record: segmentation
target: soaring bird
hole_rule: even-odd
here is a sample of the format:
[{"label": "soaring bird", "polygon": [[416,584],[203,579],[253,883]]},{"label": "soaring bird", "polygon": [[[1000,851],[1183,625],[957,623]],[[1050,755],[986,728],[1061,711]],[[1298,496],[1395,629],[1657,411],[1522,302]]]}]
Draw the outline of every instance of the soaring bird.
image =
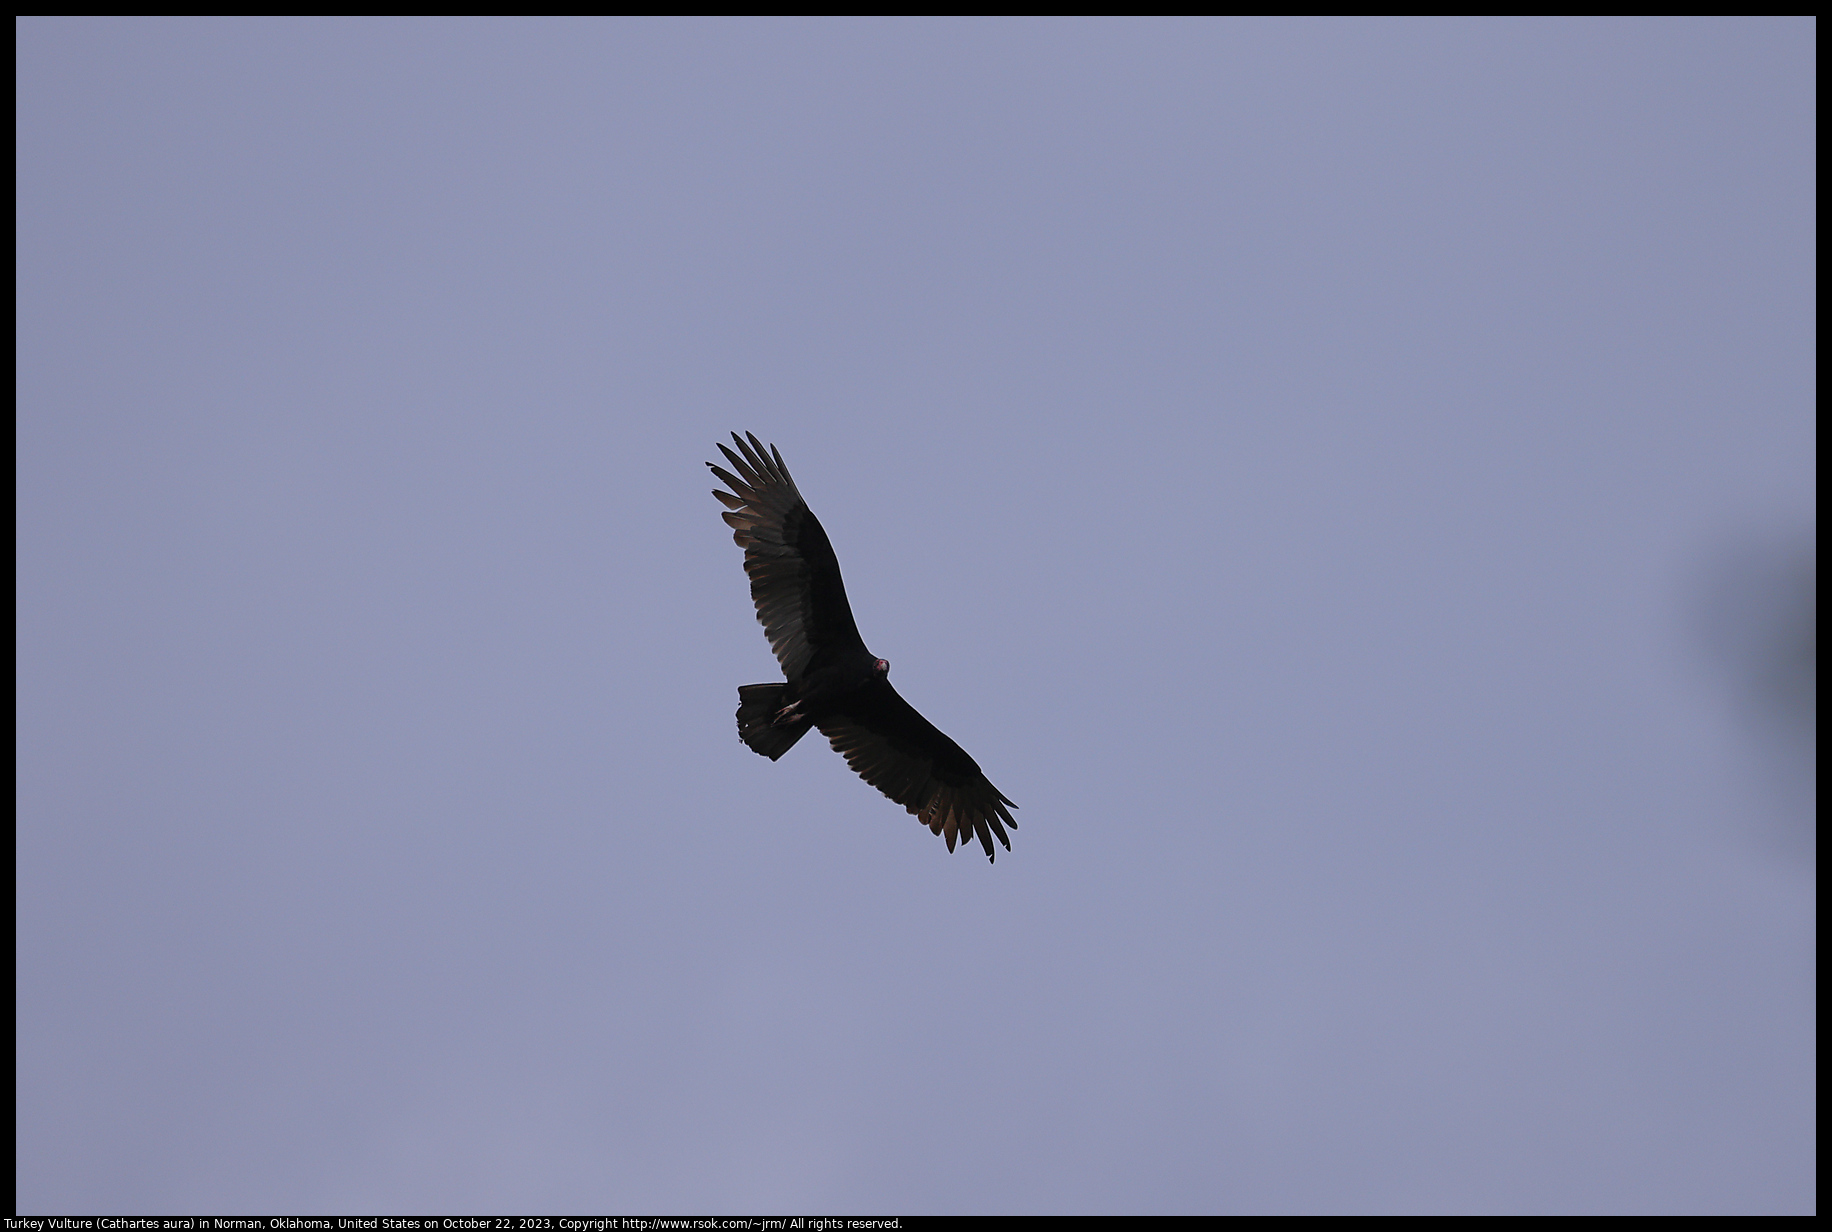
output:
[{"label": "soaring bird", "polygon": [[777,761],[812,727],[818,727],[856,773],[945,839],[950,852],[970,834],[977,836],[990,861],[995,858],[994,835],[1009,852],[1014,804],[992,785],[974,759],[906,702],[889,683],[889,663],[868,650],[857,630],[834,551],[824,530],[799,493],[776,447],[732,434],[737,451],[718,445],[733,470],[706,464],[729,491],[714,490],[741,549],[757,616],[787,680],[740,686],[736,718],[740,739],[755,752]]}]

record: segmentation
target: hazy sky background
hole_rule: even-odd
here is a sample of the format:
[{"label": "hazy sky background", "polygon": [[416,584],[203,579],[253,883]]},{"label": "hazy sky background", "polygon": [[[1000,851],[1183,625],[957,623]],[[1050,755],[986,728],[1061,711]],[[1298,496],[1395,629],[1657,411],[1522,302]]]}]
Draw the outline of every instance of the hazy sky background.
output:
[{"label": "hazy sky background", "polygon": [[[1811,711],[1768,702],[1808,675],[1814,501],[1815,25],[1810,21],[50,21],[18,25],[18,1207],[23,1213],[728,1212],[1800,1212],[1816,1201]],[[777,678],[703,462],[732,428],[775,441],[835,542],[863,634],[906,695],[1022,806],[1011,855],[952,854],[812,737],[774,766],[735,738],[736,685]]]}]

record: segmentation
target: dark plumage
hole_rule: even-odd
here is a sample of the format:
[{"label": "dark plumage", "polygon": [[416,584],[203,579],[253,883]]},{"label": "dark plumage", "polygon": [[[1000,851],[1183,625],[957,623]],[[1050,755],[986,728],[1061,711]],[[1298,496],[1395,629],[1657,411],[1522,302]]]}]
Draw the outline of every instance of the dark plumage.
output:
[{"label": "dark plumage", "polygon": [[836,556],[823,529],[801,497],[776,448],[732,434],[738,451],[718,446],[737,474],[708,462],[709,469],[731,490],[712,493],[728,508],[723,515],[742,549],[757,615],[786,677],[785,682],[740,686],[737,723],[741,740],[756,752],[776,761],[812,727],[818,727],[856,772],[946,840],[949,851],[969,834],[976,835],[990,860],[994,858],[993,836],[1010,851],[1007,828],[1017,828],[1009,809],[1017,807],[992,785],[972,758],[900,697],[888,681],[889,664],[867,650],[853,620]]}]

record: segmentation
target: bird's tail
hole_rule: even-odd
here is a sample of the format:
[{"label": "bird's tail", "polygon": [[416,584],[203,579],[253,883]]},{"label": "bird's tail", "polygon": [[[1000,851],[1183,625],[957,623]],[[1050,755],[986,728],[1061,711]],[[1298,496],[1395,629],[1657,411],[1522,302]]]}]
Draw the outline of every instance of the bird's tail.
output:
[{"label": "bird's tail", "polygon": [[745,685],[739,687],[740,704],[736,716],[740,738],[752,750],[775,761],[786,753],[812,726],[812,719],[779,726],[772,726],[772,720],[785,703],[783,697],[787,683]]}]

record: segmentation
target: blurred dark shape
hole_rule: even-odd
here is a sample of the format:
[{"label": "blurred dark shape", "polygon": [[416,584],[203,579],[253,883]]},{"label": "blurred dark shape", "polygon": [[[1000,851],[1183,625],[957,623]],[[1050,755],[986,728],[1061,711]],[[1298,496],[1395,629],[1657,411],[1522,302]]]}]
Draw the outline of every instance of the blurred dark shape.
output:
[{"label": "blurred dark shape", "polygon": [[1707,574],[1702,606],[1705,642],[1721,678],[1727,681],[1753,741],[1766,777],[1796,824],[1789,828],[1813,848],[1816,817],[1816,538],[1809,534],[1793,538],[1749,539],[1721,553]]}]

